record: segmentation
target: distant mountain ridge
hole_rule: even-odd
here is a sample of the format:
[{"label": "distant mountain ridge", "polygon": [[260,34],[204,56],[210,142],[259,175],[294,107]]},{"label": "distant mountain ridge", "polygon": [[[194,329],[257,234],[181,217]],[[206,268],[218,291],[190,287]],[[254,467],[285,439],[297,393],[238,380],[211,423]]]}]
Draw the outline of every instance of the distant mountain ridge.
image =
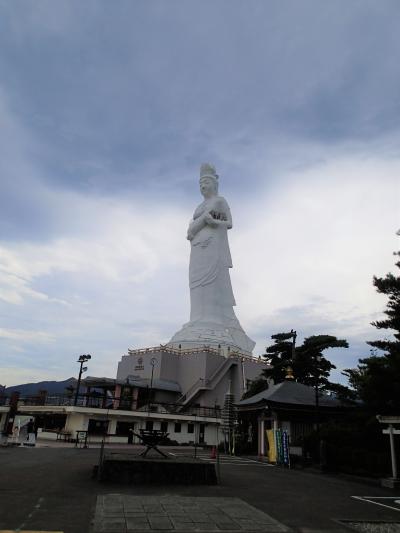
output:
[{"label": "distant mountain ridge", "polygon": [[19,391],[21,396],[29,396],[33,395],[38,394],[40,390],[46,390],[50,394],[62,394],[66,392],[65,389],[70,386],[76,386],[77,381],[75,377],[71,377],[66,380],[62,381],[45,381],[34,383],[28,383],[6,387],[5,392],[8,396],[13,392]]}]

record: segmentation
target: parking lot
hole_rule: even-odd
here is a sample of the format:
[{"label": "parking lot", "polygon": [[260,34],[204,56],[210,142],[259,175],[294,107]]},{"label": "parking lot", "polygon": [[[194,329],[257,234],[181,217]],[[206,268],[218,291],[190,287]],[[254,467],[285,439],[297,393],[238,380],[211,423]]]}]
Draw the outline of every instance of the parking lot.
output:
[{"label": "parking lot", "polygon": [[[0,448],[0,530],[11,530],[62,531],[66,533],[84,533],[90,530],[98,495],[117,494],[160,497],[171,496],[222,498],[237,498],[263,512],[292,530],[305,533],[349,531],[345,521],[365,521],[400,522],[399,499],[392,491],[376,486],[371,486],[339,477],[310,472],[306,470],[288,470],[259,463],[256,458],[220,456],[221,484],[214,486],[172,486],[103,484],[92,478],[92,470],[98,459],[99,448],[79,449],[68,446],[57,447],[17,448]],[[197,450],[198,458],[209,461],[209,452]],[[195,452],[176,448],[168,451],[175,454]]]}]

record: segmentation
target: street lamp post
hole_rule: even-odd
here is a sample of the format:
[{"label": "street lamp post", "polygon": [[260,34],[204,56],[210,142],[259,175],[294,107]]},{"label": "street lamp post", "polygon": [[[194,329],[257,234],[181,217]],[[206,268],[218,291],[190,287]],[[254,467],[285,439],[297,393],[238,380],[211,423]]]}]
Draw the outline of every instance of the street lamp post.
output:
[{"label": "street lamp post", "polygon": [[84,372],[88,369],[82,365],[92,358],[90,354],[82,354],[84,355],[80,355],[77,361],[80,365],[80,369],[78,379],[76,392],[74,402],[74,406],[78,405],[77,404],[78,399],[81,380],[82,374]]}]

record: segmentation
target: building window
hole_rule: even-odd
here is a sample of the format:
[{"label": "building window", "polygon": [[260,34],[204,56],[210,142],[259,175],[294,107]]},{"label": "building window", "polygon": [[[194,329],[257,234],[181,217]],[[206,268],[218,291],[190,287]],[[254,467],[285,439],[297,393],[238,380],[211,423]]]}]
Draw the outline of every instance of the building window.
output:
[{"label": "building window", "polygon": [[116,429],[116,435],[121,436],[128,436],[130,432],[130,429],[134,430],[135,424],[134,422],[118,421],[117,420]]},{"label": "building window", "polygon": [[160,430],[164,432],[167,432],[168,430],[168,422],[164,421],[163,420],[160,424]]},{"label": "building window", "polygon": [[299,421],[301,422],[292,422],[291,425],[290,438],[291,442],[296,442],[313,432],[314,428],[313,424],[309,422],[303,422]]},{"label": "building window", "polygon": [[148,431],[152,431],[153,429],[153,421],[146,421],[146,430]]},{"label": "building window", "polygon": [[92,435],[106,435],[108,430],[108,424],[109,424],[108,420],[89,419],[88,428],[88,433]]},{"label": "building window", "polygon": [[190,423],[188,423],[187,428],[187,432],[190,433],[194,433],[194,424]]},{"label": "building window", "polygon": [[181,423],[177,423],[179,422],[175,423],[174,432],[176,433],[180,433],[181,431]]},{"label": "building window", "polygon": [[43,414],[45,415],[40,415],[35,417],[35,423],[36,427],[40,427],[44,430],[49,429],[56,429],[60,430],[65,427],[66,419],[66,415],[52,414],[53,415],[47,414],[49,415]]}]

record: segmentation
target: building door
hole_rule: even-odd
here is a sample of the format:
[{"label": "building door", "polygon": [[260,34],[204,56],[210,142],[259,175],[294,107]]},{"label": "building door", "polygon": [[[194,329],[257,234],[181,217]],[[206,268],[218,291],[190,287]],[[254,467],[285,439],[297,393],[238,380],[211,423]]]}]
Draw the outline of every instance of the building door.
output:
[{"label": "building door", "polygon": [[205,424],[200,424],[199,427],[199,444],[204,444],[205,440]]}]

